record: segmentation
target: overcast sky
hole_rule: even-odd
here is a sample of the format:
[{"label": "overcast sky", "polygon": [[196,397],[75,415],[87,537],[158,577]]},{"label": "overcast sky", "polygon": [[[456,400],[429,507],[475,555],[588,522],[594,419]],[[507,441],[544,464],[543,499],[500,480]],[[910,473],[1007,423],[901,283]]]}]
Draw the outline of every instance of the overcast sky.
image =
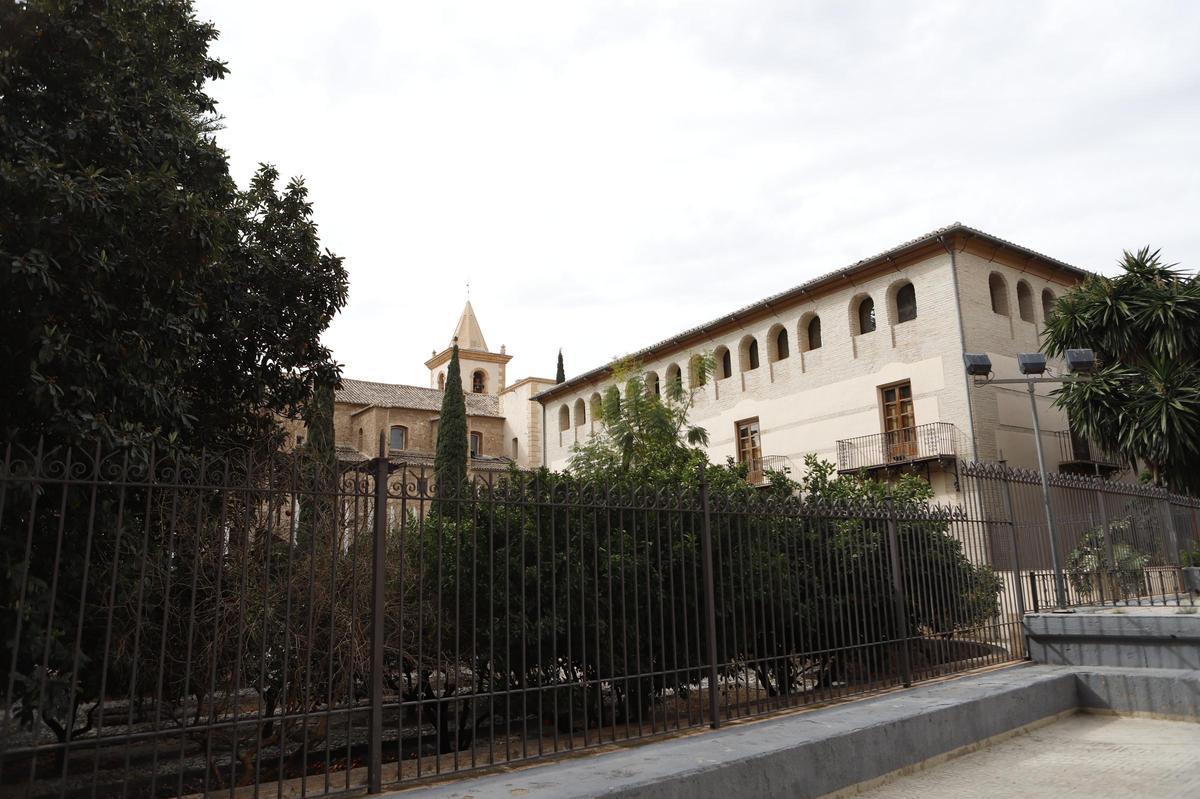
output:
[{"label": "overcast sky", "polygon": [[1151,244],[1190,269],[1200,266],[1200,2],[729,2],[679,3],[505,2],[287,2],[198,0],[198,13],[222,31],[213,51],[232,71],[211,88],[226,119],[220,138],[243,185],[259,160],[306,178],[324,246],[345,257],[351,280],[349,302],[326,336],[347,377],[427,385],[426,357],[447,345],[466,295],[466,283],[490,348],[509,347],[509,381],[529,374],[552,377],[559,346],[570,375],[956,220],[1082,267],[1110,271],[1121,250]]}]

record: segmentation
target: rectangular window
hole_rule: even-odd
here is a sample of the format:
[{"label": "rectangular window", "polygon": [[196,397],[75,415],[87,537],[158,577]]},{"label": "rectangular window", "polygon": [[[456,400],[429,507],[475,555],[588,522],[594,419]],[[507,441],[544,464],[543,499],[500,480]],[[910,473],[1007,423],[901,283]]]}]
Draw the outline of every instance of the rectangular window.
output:
[{"label": "rectangular window", "polygon": [[917,453],[911,383],[907,381],[902,383],[881,388],[884,434],[884,443],[888,460],[911,460]]},{"label": "rectangular window", "polygon": [[739,463],[748,463],[753,470],[761,460],[761,447],[759,422],[758,417],[736,423],[737,437],[737,455]]},{"label": "rectangular window", "polygon": [[736,423],[736,441],[738,462],[746,464],[748,469],[747,480],[754,485],[758,485],[763,482],[762,459],[759,422],[758,418],[754,418]]},{"label": "rectangular window", "polygon": [[407,448],[407,428],[402,426],[394,426],[390,428],[389,444],[389,448],[393,450],[403,450]]},{"label": "rectangular window", "polygon": [[473,459],[479,457],[482,453],[482,435],[478,432],[470,432],[470,455]]}]

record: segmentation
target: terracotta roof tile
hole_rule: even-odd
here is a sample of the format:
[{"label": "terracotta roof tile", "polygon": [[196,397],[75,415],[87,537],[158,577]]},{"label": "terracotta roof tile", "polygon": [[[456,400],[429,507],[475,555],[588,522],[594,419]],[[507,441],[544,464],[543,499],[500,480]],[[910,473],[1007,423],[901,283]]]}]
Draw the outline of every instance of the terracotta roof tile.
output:
[{"label": "terracotta roof tile", "polygon": [[[393,408],[406,408],[440,412],[444,393],[442,390],[409,385],[380,383],[343,378],[341,387],[336,391],[335,398],[338,402]],[[467,415],[501,418],[500,405],[498,395],[467,393],[465,397]]]}]

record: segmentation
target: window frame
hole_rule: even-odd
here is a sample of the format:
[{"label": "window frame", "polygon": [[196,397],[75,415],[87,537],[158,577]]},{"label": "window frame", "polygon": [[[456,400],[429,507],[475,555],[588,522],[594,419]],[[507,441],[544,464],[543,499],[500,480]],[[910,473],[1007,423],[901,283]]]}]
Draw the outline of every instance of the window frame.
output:
[{"label": "window frame", "polygon": [[[739,464],[745,463],[752,469],[755,458],[761,462],[762,456],[761,424],[760,417],[756,416],[734,421],[734,437],[736,457]],[[743,442],[749,438],[749,451],[743,447]],[[742,435],[745,428],[746,435]]]},{"label": "window frame", "polygon": [[[407,426],[403,425],[391,425],[389,428],[389,435],[388,442],[389,450],[400,451],[404,451],[408,449],[408,435],[409,431]],[[400,446],[395,446],[395,433],[400,432],[403,440]]]}]

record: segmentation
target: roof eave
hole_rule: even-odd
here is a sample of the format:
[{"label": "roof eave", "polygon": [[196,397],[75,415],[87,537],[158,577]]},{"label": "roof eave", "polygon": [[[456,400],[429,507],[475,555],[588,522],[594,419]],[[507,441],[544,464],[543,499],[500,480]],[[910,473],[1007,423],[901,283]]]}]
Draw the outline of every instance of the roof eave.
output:
[{"label": "roof eave", "polygon": [[[1087,271],[1024,247],[960,223],[956,222],[949,225],[838,270],[828,273],[715,319],[631,354],[631,357],[640,359],[685,343],[746,316],[777,304],[790,302],[834,282],[849,281],[852,275],[933,244],[941,244],[947,237],[964,234],[985,239],[998,247],[1015,251],[1080,278],[1090,275]],[[544,390],[530,398],[541,403],[611,372],[613,361]]]}]

